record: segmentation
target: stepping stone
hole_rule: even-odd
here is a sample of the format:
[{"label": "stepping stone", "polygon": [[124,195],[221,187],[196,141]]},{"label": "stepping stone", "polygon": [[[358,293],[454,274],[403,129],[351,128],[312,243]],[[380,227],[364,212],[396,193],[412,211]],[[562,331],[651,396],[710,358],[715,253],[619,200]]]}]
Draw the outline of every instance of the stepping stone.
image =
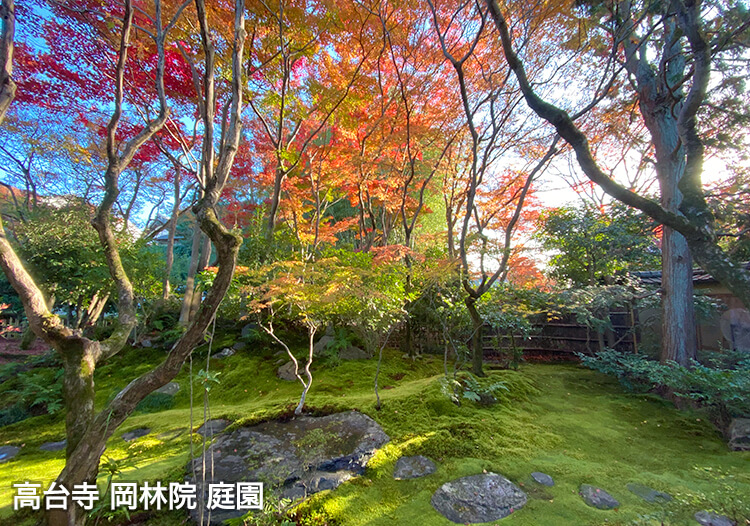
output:
[{"label": "stepping stone", "polygon": [[423,456],[412,456],[408,457],[403,457],[399,458],[396,464],[393,476],[396,480],[412,479],[426,476],[435,472],[437,468],[434,462]]},{"label": "stepping stone", "polygon": [[579,490],[579,494],[587,505],[603,510],[607,510],[616,508],[620,506],[620,503],[604,490],[587,484],[582,484]]},{"label": "stepping stone", "polygon": [[726,516],[707,511],[700,511],[695,513],[694,517],[697,522],[703,526],[736,526],[736,522]]},{"label": "stepping stone", "polygon": [[122,439],[127,442],[129,442],[141,437],[148,435],[151,431],[151,428],[140,428],[127,432],[122,435]]},{"label": "stepping stone", "polygon": [[41,445],[39,449],[43,451],[59,451],[65,449],[67,444],[66,440],[55,442],[48,442]]},{"label": "stepping stone", "polygon": [[540,472],[532,472],[531,475],[532,479],[539,484],[546,486],[550,486],[550,487],[555,485],[554,481],[552,477],[544,473]]},{"label": "stepping stone", "polygon": [[196,432],[202,436],[211,436],[220,433],[232,423],[228,420],[222,419],[214,419],[208,421],[199,428]]},{"label": "stepping stone", "polygon": [[0,446],[0,464],[8,461],[14,457],[20,452],[20,448],[13,446]]},{"label": "stepping stone", "polygon": [[153,392],[157,393],[173,396],[180,390],[180,385],[176,382],[170,382]]},{"label": "stepping stone", "polygon": [[644,485],[636,483],[628,483],[626,486],[629,491],[646,501],[652,503],[656,503],[658,502],[663,503],[668,502],[673,500],[672,496],[664,492],[658,491]]},{"label": "stepping stone", "polygon": [[491,522],[505,517],[523,507],[527,501],[527,496],[522,490],[503,476],[493,473],[488,473],[464,477],[444,484],[432,495],[431,502],[434,509],[453,522],[458,524]]}]

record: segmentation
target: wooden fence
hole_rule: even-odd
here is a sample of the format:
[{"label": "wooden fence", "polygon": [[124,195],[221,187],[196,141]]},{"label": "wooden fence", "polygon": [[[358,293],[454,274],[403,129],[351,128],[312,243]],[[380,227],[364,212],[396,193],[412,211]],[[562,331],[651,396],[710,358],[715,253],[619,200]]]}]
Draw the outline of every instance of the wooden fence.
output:
[{"label": "wooden fence", "polygon": [[636,314],[631,310],[622,309],[609,312],[613,331],[601,335],[575,320],[574,316],[567,316],[551,319],[540,319],[534,323],[532,333],[525,338],[519,334],[511,335],[500,333],[491,326],[486,326],[483,334],[485,359],[490,360],[504,360],[515,349],[523,352],[524,357],[528,359],[561,360],[575,359],[575,353],[594,354],[604,346],[611,347],[623,352],[637,352],[639,339]]}]

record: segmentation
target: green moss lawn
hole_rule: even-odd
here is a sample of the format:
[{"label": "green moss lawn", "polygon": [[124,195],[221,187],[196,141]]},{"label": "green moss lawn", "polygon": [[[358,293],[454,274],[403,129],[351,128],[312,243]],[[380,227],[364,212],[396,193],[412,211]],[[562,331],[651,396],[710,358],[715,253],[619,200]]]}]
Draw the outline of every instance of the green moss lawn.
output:
[{"label": "green moss lawn", "polygon": [[[443,483],[465,475],[495,471],[522,485],[530,497],[526,507],[497,523],[509,526],[563,526],[647,524],[693,525],[692,513],[709,507],[740,519],[750,507],[750,453],[730,452],[713,426],[700,413],[679,411],[656,397],[626,393],[613,379],[574,365],[526,364],[517,371],[491,371],[491,376],[505,382],[510,391],[502,392],[500,404],[483,408],[467,400],[458,408],[440,392],[442,357],[426,356],[411,362],[395,351],[386,354],[380,385],[383,409],[375,411],[372,387],[376,361],[319,364],[307,405],[322,412],[356,409],[376,419],[393,440],[371,460],[367,473],[332,492],[323,492],[305,504],[301,512],[342,525],[452,525],[430,507],[430,496]],[[177,379],[182,388],[171,406],[153,398],[148,411],[133,415],[111,438],[105,455],[123,469],[114,480],[180,481],[190,453],[190,397],[189,368],[187,364]],[[301,391],[300,385],[276,379],[277,357],[268,350],[261,356],[244,351],[224,360],[211,360],[210,371],[221,373],[210,393],[210,418],[228,417],[238,425],[269,419],[289,410]],[[0,445],[24,445],[18,457],[0,467],[0,524],[32,524],[32,518],[11,514],[12,482],[26,480],[48,484],[63,467],[64,452],[40,452],[39,444],[64,439],[64,425],[61,419],[43,415],[0,429]],[[128,381],[160,360],[163,351],[138,349],[123,353],[97,371],[98,402],[100,406]],[[438,462],[439,470],[429,477],[408,481],[393,481],[392,470],[399,455],[423,454]],[[607,489],[622,504],[618,510],[601,511],[586,506],[576,492],[582,482]],[[625,489],[628,482],[638,482],[672,494],[676,500],[666,507],[644,502]],[[184,515],[174,512],[144,518],[142,524],[159,525],[182,524]],[[120,435],[139,426],[153,429],[150,435],[126,444]],[[546,471],[557,483],[549,489],[531,482],[531,471]],[[197,429],[203,419],[203,400],[197,383],[192,426]],[[205,366],[205,354],[192,364],[194,374]],[[104,486],[107,473],[101,473],[100,482]]]}]

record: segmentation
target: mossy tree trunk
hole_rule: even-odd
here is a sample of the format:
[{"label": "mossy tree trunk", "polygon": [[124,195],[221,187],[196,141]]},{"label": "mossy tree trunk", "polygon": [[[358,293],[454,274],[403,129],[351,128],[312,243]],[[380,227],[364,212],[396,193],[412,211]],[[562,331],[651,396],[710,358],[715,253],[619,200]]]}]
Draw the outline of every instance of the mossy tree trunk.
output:
[{"label": "mossy tree trunk", "polygon": [[472,320],[471,348],[472,366],[472,373],[478,376],[484,376],[483,365],[483,321],[479,312],[476,306],[477,299],[469,295],[465,300],[465,304]]}]

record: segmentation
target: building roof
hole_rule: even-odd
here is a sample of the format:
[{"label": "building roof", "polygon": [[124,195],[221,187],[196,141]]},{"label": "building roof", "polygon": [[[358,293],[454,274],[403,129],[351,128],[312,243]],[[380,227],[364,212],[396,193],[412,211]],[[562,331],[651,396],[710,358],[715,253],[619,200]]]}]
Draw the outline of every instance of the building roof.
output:
[{"label": "building roof", "polygon": [[[640,279],[641,283],[645,285],[653,285],[660,286],[661,282],[662,270],[654,270],[652,271],[638,271],[630,273],[634,276]],[[713,276],[701,268],[693,268],[693,284],[714,284],[719,282]],[[745,270],[750,270],[750,262],[745,262],[742,265]]]}]

